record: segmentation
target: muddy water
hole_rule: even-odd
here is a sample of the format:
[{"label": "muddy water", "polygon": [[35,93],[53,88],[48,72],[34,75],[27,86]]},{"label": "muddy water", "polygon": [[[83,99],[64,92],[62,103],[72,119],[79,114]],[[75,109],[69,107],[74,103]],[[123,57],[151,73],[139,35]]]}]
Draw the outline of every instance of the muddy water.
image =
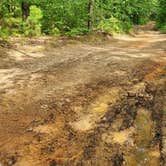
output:
[{"label": "muddy water", "polygon": [[135,122],[135,145],[131,150],[129,154],[125,156],[125,165],[130,166],[159,166],[160,164],[160,153],[159,146],[157,145],[153,145],[152,147],[152,143],[154,136],[154,125],[155,125],[151,118],[151,113],[149,110],[143,109],[138,109],[137,114],[137,116]]}]

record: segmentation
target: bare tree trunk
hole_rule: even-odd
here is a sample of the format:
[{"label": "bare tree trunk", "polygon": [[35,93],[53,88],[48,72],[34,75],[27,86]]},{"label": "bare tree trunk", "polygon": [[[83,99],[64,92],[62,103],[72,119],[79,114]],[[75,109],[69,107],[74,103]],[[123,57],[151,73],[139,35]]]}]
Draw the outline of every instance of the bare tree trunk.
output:
[{"label": "bare tree trunk", "polygon": [[88,25],[88,29],[91,31],[93,28],[93,19],[94,5],[94,0],[90,0],[89,3],[89,16]]},{"label": "bare tree trunk", "polygon": [[28,17],[30,14],[30,6],[29,2],[23,1],[21,5],[22,11],[22,18],[24,22]]}]

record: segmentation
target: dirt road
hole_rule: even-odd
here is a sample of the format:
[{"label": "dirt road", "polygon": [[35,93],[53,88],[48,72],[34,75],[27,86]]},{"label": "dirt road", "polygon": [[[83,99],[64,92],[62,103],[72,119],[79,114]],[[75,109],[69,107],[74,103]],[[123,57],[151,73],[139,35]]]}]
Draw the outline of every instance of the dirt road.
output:
[{"label": "dirt road", "polygon": [[166,90],[166,35],[153,31],[141,31],[133,37],[125,36],[120,36],[116,39],[97,44],[74,42],[59,46],[55,41],[50,42],[45,39],[39,41],[14,39],[10,41],[12,47],[5,45],[5,48],[0,47],[0,158],[0,166],[111,166],[153,166],[166,165]]}]

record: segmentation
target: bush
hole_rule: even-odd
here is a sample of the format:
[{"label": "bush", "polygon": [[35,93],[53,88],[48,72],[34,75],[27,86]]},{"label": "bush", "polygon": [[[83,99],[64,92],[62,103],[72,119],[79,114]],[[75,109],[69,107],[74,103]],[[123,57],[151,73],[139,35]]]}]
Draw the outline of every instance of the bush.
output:
[{"label": "bush", "polygon": [[83,35],[88,33],[89,32],[88,29],[84,28],[75,28],[71,29],[71,31],[67,32],[66,35],[73,37],[79,35]]},{"label": "bush", "polygon": [[98,29],[110,34],[121,33],[129,32],[130,28],[131,30],[132,24],[129,22],[123,22],[117,19],[118,18],[111,17],[113,18],[103,20],[99,23],[98,28]]},{"label": "bush", "polygon": [[58,37],[59,35],[60,37],[60,32],[58,28],[55,27],[51,29],[48,34],[52,36]]},{"label": "bush", "polygon": [[164,33],[166,33],[166,25],[164,25],[160,27],[160,30]]},{"label": "bush", "polygon": [[163,23],[157,22],[156,27],[156,29],[160,30],[162,33],[166,33],[166,23]]},{"label": "bush", "polygon": [[2,25],[0,31],[0,37],[1,37],[5,38],[3,37],[14,36],[21,36],[19,35],[21,31],[20,27],[21,28],[20,26],[22,22],[21,18],[5,17],[7,18],[3,18]]},{"label": "bush", "polygon": [[37,36],[41,35],[41,20],[43,16],[42,15],[42,11],[38,8],[35,6],[31,6],[30,11],[30,15],[26,21],[27,22],[23,22],[22,25],[22,33],[26,36]]},{"label": "bush", "polygon": [[37,36],[41,35],[41,27],[42,11],[38,8],[35,6],[31,6],[30,11],[30,15],[26,21],[24,23],[20,17],[17,18],[9,16],[6,16],[2,21],[2,25],[0,29],[0,37],[7,38],[5,37],[12,36],[18,37],[23,36]]},{"label": "bush", "polygon": [[6,38],[10,35],[9,30],[5,28],[4,30],[4,28],[0,28],[0,37],[2,38]]}]

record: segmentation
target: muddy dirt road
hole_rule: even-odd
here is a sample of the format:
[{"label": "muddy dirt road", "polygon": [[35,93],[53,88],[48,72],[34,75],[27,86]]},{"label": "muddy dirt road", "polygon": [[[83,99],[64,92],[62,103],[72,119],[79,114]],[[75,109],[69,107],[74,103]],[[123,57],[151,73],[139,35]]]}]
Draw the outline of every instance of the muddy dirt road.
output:
[{"label": "muddy dirt road", "polygon": [[7,43],[0,47],[0,166],[123,166],[153,166],[166,165],[166,54],[166,35],[153,31],[140,31],[133,37],[125,36],[121,36],[116,39],[97,44],[74,42],[59,46],[54,41],[50,42],[45,39],[39,41],[14,39],[10,41],[10,47]]}]

